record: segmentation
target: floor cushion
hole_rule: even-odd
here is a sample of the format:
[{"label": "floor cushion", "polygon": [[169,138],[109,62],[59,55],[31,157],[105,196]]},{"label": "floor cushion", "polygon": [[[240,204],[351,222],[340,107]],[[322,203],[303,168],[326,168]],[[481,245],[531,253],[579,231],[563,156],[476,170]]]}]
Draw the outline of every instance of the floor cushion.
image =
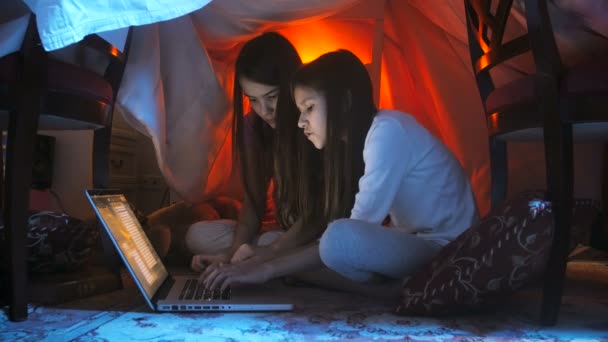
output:
[{"label": "floor cushion", "polygon": [[427,266],[417,272],[404,282],[402,296],[396,312],[403,315],[432,315],[468,312],[504,300],[506,296],[539,278],[542,274],[548,258],[553,229],[550,203],[545,201],[545,193],[532,191],[523,193],[505,202],[496,210],[442,249]]}]

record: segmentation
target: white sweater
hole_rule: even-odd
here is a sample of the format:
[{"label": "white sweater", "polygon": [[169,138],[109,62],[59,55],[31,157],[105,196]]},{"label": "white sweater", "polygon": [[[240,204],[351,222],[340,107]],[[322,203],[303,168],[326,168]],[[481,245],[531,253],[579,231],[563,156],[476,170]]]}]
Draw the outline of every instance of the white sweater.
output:
[{"label": "white sweater", "polygon": [[392,226],[444,245],[453,240],[478,220],[478,213],[468,178],[458,161],[447,147],[423,127],[411,115],[391,110],[383,110],[378,112],[367,134],[363,154],[365,165],[365,171],[359,182],[359,188],[351,214],[351,218],[374,223],[381,223],[388,213],[391,218]]}]

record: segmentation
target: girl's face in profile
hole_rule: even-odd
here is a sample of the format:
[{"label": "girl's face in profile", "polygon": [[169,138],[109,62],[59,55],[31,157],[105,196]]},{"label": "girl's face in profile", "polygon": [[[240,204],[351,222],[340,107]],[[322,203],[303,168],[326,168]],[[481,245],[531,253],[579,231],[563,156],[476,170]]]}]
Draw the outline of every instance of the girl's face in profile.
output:
[{"label": "girl's face in profile", "polygon": [[279,87],[258,83],[242,76],[239,81],[243,93],[249,100],[251,107],[255,113],[274,129],[276,125],[276,107],[279,94]]},{"label": "girl's face in profile", "polygon": [[294,89],[294,98],[297,106],[301,114],[298,121],[298,126],[303,129],[304,133],[317,149],[323,149],[326,143],[326,135],[327,117],[326,102],[324,97],[313,89],[308,87],[300,86],[296,86]]}]

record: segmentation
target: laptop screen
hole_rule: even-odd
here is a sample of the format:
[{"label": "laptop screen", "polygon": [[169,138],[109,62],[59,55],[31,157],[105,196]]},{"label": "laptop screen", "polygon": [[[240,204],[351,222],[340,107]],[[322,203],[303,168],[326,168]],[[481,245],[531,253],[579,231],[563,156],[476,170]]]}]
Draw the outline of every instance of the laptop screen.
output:
[{"label": "laptop screen", "polygon": [[128,264],[134,277],[136,277],[140,285],[151,299],[168,275],[168,273],[131,209],[125,197],[120,194],[104,195],[106,194],[88,194],[94,204],[105,225],[110,231],[114,241],[124,259]]}]

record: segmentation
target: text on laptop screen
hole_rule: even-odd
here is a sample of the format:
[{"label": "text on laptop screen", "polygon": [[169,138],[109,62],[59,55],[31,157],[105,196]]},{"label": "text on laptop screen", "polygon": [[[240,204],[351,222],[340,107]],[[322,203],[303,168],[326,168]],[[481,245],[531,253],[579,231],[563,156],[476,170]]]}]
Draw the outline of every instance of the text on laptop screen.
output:
[{"label": "text on laptop screen", "polygon": [[144,232],[123,195],[95,195],[91,197],[95,204],[107,227],[112,233],[118,247],[146,293],[150,299],[168,275],[167,271],[161,261]]}]

